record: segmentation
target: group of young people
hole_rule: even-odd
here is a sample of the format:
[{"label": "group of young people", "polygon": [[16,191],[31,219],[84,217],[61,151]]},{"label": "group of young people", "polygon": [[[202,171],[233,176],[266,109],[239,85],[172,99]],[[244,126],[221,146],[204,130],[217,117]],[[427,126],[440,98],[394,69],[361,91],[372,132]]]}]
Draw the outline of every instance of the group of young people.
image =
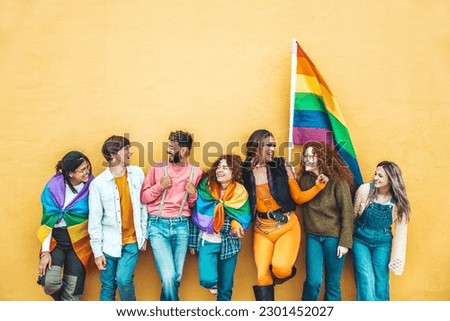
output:
[{"label": "group of young people", "polygon": [[56,173],[45,186],[41,198],[43,214],[38,234],[41,244],[37,281],[54,300],[81,300],[87,271],[94,262],[100,273],[100,301],[110,301],[118,298],[128,301],[136,300],[134,274],[140,252],[150,246],[162,285],[160,301],[180,300],[178,292],[187,253],[198,254],[199,284],[217,295],[217,300],[227,301],[231,300],[238,255],[242,246],[242,240],[253,225],[253,251],[257,274],[257,283],[253,288],[256,300],[275,300],[274,287],[294,277],[296,273],[295,264],[300,247],[302,227],[295,211],[299,205],[303,230],[306,234],[305,278],[301,300],[318,300],[324,275],[325,279],[324,300],[341,300],[341,277],[346,254],[351,250],[354,266],[357,300],[389,300],[389,270],[402,275],[405,260],[407,225],[410,215],[410,208],[400,168],[394,162],[384,161],[378,164],[372,181],[358,187],[354,186],[351,172],[334,149],[321,141],[304,144],[300,172],[296,172],[284,158],[275,156],[276,140],[270,131],[263,129],[252,132],[245,146],[245,160],[237,155],[221,155],[205,173],[188,161],[193,141],[192,135],[184,131],[172,131],[168,137],[167,160],[153,164],[145,176],[141,167],[131,165],[131,144],[125,136],[111,136],[103,144],[102,153],[109,166],[94,179],[89,158],[77,151],[68,152],[57,165]]}]

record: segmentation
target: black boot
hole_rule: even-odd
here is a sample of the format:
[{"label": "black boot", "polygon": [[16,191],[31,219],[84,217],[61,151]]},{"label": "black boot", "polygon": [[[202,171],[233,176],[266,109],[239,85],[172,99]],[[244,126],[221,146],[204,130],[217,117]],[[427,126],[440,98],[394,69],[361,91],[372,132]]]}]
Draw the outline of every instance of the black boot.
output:
[{"label": "black boot", "polygon": [[295,276],[297,271],[295,266],[292,267],[291,275],[288,276],[284,278],[280,279],[275,276],[272,271],[272,266],[270,266],[270,269],[272,276],[274,284],[275,285],[277,285],[282,284]]},{"label": "black boot", "polygon": [[255,285],[253,288],[255,296],[256,301],[274,301],[274,285],[259,286]]}]

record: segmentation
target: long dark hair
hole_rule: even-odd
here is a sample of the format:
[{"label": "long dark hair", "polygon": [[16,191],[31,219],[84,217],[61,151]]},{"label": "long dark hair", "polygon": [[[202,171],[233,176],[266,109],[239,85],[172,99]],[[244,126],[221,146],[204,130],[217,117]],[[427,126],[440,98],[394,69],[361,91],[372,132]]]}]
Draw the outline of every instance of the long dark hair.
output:
[{"label": "long dark hair", "polygon": [[247,141],[246,146],[246,158],[245,162],[246,162],[250,163],[253,167],[253,165],[258,163],[259,159],[258,150],[262,145],[263,140],[268,137],[274,137],[272,133],[269,131],[265,129],[258,129],[251,134]]},{"label": "long dark hair", "polygon": [[59,161],[55,167],[57,174],[63,174],[64,180],[74,194],[78,193],[71,183],[69,174],[74,171],[85,161],[87,162],[89,167],[91,167],[91,164],[88,158],[82,153],[78,151],[70,151]]}]

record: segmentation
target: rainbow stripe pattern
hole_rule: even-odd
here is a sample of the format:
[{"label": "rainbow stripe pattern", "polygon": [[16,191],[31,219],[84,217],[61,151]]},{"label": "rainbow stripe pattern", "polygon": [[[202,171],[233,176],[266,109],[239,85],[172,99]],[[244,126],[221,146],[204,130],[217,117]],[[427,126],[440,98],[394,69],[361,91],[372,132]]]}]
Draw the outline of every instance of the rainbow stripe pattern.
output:
[{"label": "rainbow stripe pattern", "polygon": [[198,193],[198,197],[194,208],[191,217],[193,224],[202,230],[210,234],[216,232],[214,229],[214,218],[216,210],[216,207],[222,205],[226,215],[240,223],[245,230],[249,229],[251,223],[252,217],[248,198],[248,194],[244,186],[238,183],[231,184],[228,188],[233,187],[234,189],[231,198],[226,201],[216,199],[212,194],[208,188],[207,179],[205,178],[200,181],[197,189]]},{"label": "rainbow stripe pattern", "polygon": [[293,48],[293,71],[291,89],[291,122],[292,140],[294,144],[302,145],[310,141],[318,141],[325,142],[336,148],[339,154],[349,167],[353,174],[356,185],[360,186],[363,182],[355,151],[346,125],[343,116],[335,99],[329,87],[313,63],[297,42],[294,39]]},{"label": "rainbow stripe pattern", "polygon": [[[37,236],[41,243],[45,240],[59,219],[63,218],[66,223],[68,232],[74,249],[78,257],[87,270],[91,270],[93,266],[93,258],[88,231],[88,225],[89,207],[88,203],[89,185],[93,178],[91,174],[88,181],[82,189],[68,205],[64,208],[66,185],[62,174],[55,174],[46,185],[41,195],[42,211],[42,216],[41,225],[37,232]],[[56,245],[56,241],[52,238],[50,246],[51,251]]]}]

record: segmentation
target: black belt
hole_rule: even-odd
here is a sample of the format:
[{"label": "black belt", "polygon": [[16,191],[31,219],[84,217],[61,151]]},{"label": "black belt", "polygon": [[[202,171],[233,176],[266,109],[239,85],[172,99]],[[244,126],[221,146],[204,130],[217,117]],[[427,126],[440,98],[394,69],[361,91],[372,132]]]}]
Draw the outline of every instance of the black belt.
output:
[{"label": "black belt", "polygon": [[266,219],[271,219],[277,221],[278,221],[284,224],[288,222],[289,220],[289,216],[285,215],[282,209],[276,209],[278,210],[269,211],[265,213],[256,211],[256,213],[259,218]]}]

